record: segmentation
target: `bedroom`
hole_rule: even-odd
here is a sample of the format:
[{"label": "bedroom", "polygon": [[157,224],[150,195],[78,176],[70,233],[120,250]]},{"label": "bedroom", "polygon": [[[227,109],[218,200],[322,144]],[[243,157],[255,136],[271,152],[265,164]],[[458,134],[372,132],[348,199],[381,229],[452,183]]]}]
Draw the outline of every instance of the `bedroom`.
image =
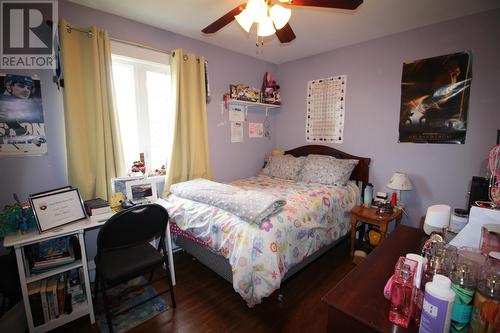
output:
[{"label": "bedroom", "polygon": [[[379,191],[388,191],[385,185],[394,171],[404,171],[410,176],[414,189],[403,194],[409,217],[403,217],[403,224],[417,226],[428,205],[445,202],[453,207],[464,207],[471,177],[486,174],[485,164],[487,153],[495,141],[496,132],[500,125],[495,98],[499,92],[496,80],[500,73],[496,62],[499,56],[498,39],[500,32],[500,11],[497,9],[430,25],[278,64],[261,60],[257,57],[244,55],[121,17],[68,2],[60,1],[60,15],[76,26],[87,27],[93,24],[110,32],[111,36],[125,40],[136,41],[162,49],[180,48],[206,57],[209,67],[212,101],[207,107],[211,161],[215,180],[224,182],[257,174],[262,164],[263,157],[274,149],[291,149],[305,144],[304,129],[305,89],[308,80],[343,74],[349,76],[344,143],[330,146],[352,154],[371,158],[370,180]],[[473,56],[473,80],[469,105],[469,121],[465,145],[414,145],[397,143],[402,65],[404,61],[431,57],[471,49]],[[40,70],[46,120],[50,127],[48,132],[49,154],[39,157],[3,159],[2,191],[0,201],[3,206],[12,202],[12,193],[23,195],[67,185],[66,157],[64,141],[64,127],[62,94],[52,85],[50,75]],[[258,87],[266,70],[272,72],[280,84],[284,104],[280,112],[271,113],[271,139],[247,140],[239,144],[230,144],[228,126],[220,126],[220,100],[230,84],[241,82]],[[263,122],[264,114],[249,113],[250,120]],[[96,241],[97,233],[87,235],[89,244]],[[95,249],[89,249],[89,258],[95,255]],[[204,19],[202,26],[216,17]],[[253,44],[253,36],[246,41]]]}]

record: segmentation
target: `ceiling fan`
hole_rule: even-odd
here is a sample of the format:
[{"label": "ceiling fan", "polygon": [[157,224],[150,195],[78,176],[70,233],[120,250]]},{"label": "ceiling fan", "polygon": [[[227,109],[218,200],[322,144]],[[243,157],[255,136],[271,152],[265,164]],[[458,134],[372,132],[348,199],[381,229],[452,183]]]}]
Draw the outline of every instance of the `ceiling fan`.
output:
[{"label": "ceiling fan", "polygon": [[[233,21],[235,19],[248,33],[254,22],[258,24],[257,38],[271,35],[275,33],[281,43],[289,43],[297,37],[288,23],[292,11],[287,6],[302,6],[331,8],[353,10],[363,3],[363,0],[278,0],[273,2],[279,2],[273,5],[271,0],[249,0],[245,3],[241,4],[218,19],[203,29],[202,32],[207,34],[214,33]],[[279,3],[285,5],[285,7],[280,5]]]}]

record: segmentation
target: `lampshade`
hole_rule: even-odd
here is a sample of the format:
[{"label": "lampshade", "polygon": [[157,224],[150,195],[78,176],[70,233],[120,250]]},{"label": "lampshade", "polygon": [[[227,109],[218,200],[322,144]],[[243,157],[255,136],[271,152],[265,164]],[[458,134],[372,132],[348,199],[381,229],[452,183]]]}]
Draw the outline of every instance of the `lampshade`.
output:
[{"label": "lampshade", "polygon": [[248,12],[245,8],[240,14],[235,16],[236,21],[238,22],[243,29],[248,33],[253,23],[253,21]]},{"label": "lampshade", "polygon": [[264,0],[249,0],[246,6],[246,10],[249,18],[250,18],[254,21],[252,22],[258,23],[266,17],[267,17],[267,5]]},{"label": "lampshade", "polygon": [[291,14],[291,10],[280,5],[277,5],[277,4],[272,6],[269,13],[271,18],[274,23],[275,28],[279,30],[280,29],[284,27],[288,22],[290,18]]},{"label": "lampshade", "polygon": [[412,185],[406,174],[401,172],[395,172],[392,176],[387,185],[386,186],[392,189],[399,190],[410,190],[412,189]]},{"label": "lampshade", "polygon": [[444,227],[445,229],[449,225],[451,214],[451,207],[447,205],[441,205],[435,205],[428,207],[425,219],[423,228],[425,233],[429,235],[434,231],[438,232],[442,232]]},{"label": "lampshade", "polygon": [[276,31],[274,27],[272,19],[268,16],[267,16],[258,23],[259,27],[257,33],[258,36],[263,37],[269,36],[275,33]]}]

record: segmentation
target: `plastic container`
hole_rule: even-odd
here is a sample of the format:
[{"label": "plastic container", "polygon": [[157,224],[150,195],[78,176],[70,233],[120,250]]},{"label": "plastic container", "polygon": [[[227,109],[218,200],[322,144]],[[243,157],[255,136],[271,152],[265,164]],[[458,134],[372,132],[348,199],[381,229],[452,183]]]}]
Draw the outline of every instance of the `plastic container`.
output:
[{"label": "plastic container", "polygon": [[433,278],[432,282],[428,282],[425,287],[425,293],[422,313],[419,331],[421,333],[445,333],[449,332],[454,301],[456,296],[454,291],[451,288],[451,280],[445,276],[436,273]]},{"label": "plastic container", "polygon": [[365,188],[364,191],[364,198],[363,196],[364,202],[364,206],[367,207],[371,207],[373,198],[373,185],[370,183],[368,183]]},{"label": "plastic container", "polygon": [[450,221],[449,230],[452,232],[457,233],[461,231],[464,228],[468,221],[468,216],[467,214],[463,214],[462,210],[458,209],[455,209],[451,216]]}]

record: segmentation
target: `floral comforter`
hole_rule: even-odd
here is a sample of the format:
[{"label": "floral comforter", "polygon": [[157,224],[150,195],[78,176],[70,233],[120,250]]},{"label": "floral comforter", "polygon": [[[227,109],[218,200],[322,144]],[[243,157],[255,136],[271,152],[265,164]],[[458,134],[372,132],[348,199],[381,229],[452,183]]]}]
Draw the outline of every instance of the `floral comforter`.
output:
[{"label": "floral comforter", "polygon": [[250,307],[261,302],[264,298],[280,287],[281,280],[289,269],[322,247],[331,243],[347,233],[350,229],[349,217],[351,208],[355,206],[359,191],[357,186],[350,182],[345,186],[336,186],[299,182],[260,175],[261,176],[238,180],[230,184],[249,190],[263,190],[279,198],[286,198],[287,202],[282,211],[265,220],[259,225],[249,223],[226,211],[212,206],[171,195],[166,200],[166,206],[171,219],[182,230],[190,233],[201,240],[213,250],[227,258],[232,268],[234,289],[240,294]]}]

